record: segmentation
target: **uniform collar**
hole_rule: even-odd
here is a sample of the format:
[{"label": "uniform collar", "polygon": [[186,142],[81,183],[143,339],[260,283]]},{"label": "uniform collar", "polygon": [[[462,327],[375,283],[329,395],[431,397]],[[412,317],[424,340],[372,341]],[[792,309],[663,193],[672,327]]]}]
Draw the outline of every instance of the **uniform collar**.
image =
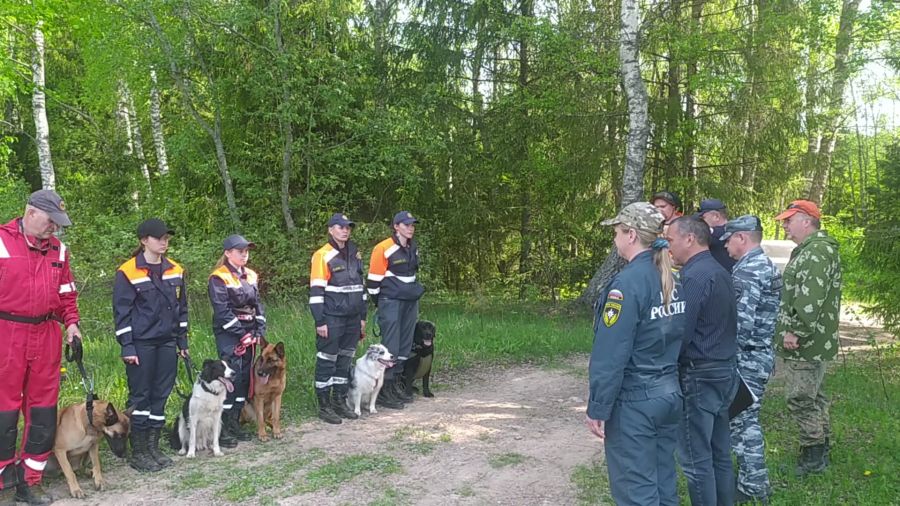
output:
[{"label": "uniform collar", "polygon": [[24,227],[23,218],[20,217],[15,220],[16,225],[16,229],[24,239],[29,249],[45,253],[50,249],[50,239],[40,239],[30,236],[24,232]]},{"label": "uniform collar", "polygon": [[242,278],[246,276],[246,268],[236,268],[226,259],[223,264],[229,269],[229,271],[233,274],[238,278]]},{"label": "uniform collar", "polygon": [[394,232],[391,236],[395,244],[401,247],[405,247],[407,248],[411,247],[414,243],[414,239],[411,239],[407,241],[407,245],[403,246],[399,239],[398,233]]},{"label": "uniform collar", "polygon": [[764,252],[760,245],[753,248],[746,253],[738,260],[732,270],[736,270],[738,265],[742,265],[750,261],[751,259],[764,254]]},{"label": "uniform collar", "polygon": [[[142,251],[135,256],[136,262],[136,267],[141,269],[150,270],[152,265],[147,262],[144,256],[144,252]],[[161,258],[161,264],[163,273],[172,267],[171,261],[170,263],[167,258],[164,254]]]}]

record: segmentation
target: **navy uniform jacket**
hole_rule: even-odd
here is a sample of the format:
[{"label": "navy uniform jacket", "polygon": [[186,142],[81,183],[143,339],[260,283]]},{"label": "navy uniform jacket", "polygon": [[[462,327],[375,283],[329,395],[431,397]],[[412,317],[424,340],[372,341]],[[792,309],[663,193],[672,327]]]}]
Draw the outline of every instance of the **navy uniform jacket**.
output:
[{"label": "navy uniform jacket", "polygon": [[261,336],[265,336],[266,330],[266,321],[263,307],[260,301],[257,281],[258,277],[254,271],[246,267],[239,271],[233,267],[227,262],[212,272],[209,278],[208,291],[213,310],[213,327],[214,335],[218,338],[230,338],[237,342],[248,332]]},{"label": "navy uniform jacket", "polygon": [[311,262],[309,305],[317,327],[326,324],[325,316],[356,317],[364,322],[367,313],[366,296],[362,276],[363,268],[361,255],[353,241],[347,241],[343,249],[338,248],[337,243],[332,239],[313,254]]},{"label": "navy uniform jacket", "polygon": [[594,327],[594,341],[589,370],[590,397],[587,413],[590,418],[597,420],[607,420],[617,399],[624,394],[642,391],[648,394],[647,398],[657,397],[678,391],[677,374],[677,361],[684,333],[684,316],[686,303],[679,295],[680,284],[676,283],[669,304],[663,302],[660,276],[653,262],[653,251],[646,251],[637,255],[614,277],[601,294],[597,304]]},{"label": "navy uniform jacket", "polygon": [[137,355],[134,344],[135,341],[156,341],[175,339],[179,349],[187,349],[188,315],[187,300],[182,267],[166,257],[162,258],[161,278],[154,274],[141,253],[122,264],[117,270],[113,291],[113,307],[116,337],[122,348],[122,357]]}]

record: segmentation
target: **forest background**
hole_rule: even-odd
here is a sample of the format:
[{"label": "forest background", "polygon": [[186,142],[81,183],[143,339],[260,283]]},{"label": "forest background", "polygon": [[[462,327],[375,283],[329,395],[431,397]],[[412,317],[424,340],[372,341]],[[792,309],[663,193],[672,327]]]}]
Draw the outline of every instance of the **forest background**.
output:
[{"label": "forest background", "polygon": [[19,215],[29,192],[42,187],[55,187],[66,201],[75,225],[65,232],[82,294],[107,301],[114,271],[136,245],[135,227],[144,217],[162,217],[179,232],[169,254],[187,267],[193,293],[201,296],[225,235],[238,231],[259,244],[250,262],[260,273],[267,300],[304,302],[310,254],[324,241],[327,216],[340,210],[357,222],[354,238],[365,252],[389,232],[388,221],[395,211],[406,208],[419,217],[423,282],[432,294],[492,295],[516,299],[591,302],[590,282],[609,253],[612,235],[599,224],[635,195],[646,197],[659,188],[678,191],[689,213],[707,196],[725,200],[732,215],[755,213],[763,217],[769,239],[779,235],[772,217],[794,198],[809,198],[822,204],[826,229],[842,242],[847,297],[867,304],[892,330],[900,327],[900,205],[894,195],[900,185],[900,81],[900,4],[891,0],[621,0],[642,11],[637,27],[640,77],[646,92],[646,155],[640,179],[628,178],[625,165],[630,113],[620,57],[624,8],[619,2],[580,0],[280,0],[265,1],[161,0],[0,1],[0,219]]}]

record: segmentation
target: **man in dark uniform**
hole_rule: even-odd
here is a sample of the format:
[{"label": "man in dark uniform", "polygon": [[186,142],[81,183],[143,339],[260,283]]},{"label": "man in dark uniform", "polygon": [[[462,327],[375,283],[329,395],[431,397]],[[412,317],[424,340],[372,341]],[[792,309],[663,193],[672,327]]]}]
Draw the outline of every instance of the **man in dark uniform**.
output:
[{"label": "man in dark uniform", "polygon": [[313,255],[311,265],[309,305],[316,325],[316,348],[315,388],[319,404],[319,418],[328,423],[341,424],[342,418],[357,419],[357,415],[347,407],[351,361],[355,354],[358,342],[364,337],[367,311],[365,290],[362,275],[363,269],[361,255],[355,243],[349,240],[354,223],[344,214],[336,213],[328,221],[329,241]]},{"label": "man in dark uniform", "polygon": [[673,275],[666,241],[658,237],[663,227],[663,215],[646,201],[626,205],[615,218],[601,224],[615,226],[615,243],[618,254],[629,263],[610,282],[601,294],[596,307],[593,350],[589,369],[590,395],[587,412],[587,423],[593,433],[604,440],[612,495],[618,505],[646,506],[654,504],[673,505],[678,503],[674,456],[682,406],[677,374],[677,360],[684,332],[685,304]]},{"label": "man in dark uniform", "polygon": [[721,238],[725,232],[725,226],[728,221],[728,214],[726,205],[720,199],[707,199],[702,201],[696,216],[701,218],[710,228],[710,236],[711,234],[709,249],[713,257],[730,273],[736,261],[729,254],[725,247],[725,241]]},{"label": "man in dark uniform", "polygon": [[684,400],[684,406],[679,447],[679,461],[687,479],[692,505],[730,505],[734,503],[734,475],[730,451],[731,445],[728,410],[737,390],[736,356],[737,352],[737,326],[736,303],[731,275],[709,253],[710,230],[707,224],[698,218],[686,216],[675,220],[669,228],[667,235],[673,260],[680,265],[683,298],[687,303],[684,341],[679,359],[679,373]]},{"label": "man in dark uniform", "polygon": [[[59,321],[65,325],[68,343],[81,338],[78,326],[77,292],[71,271],[68,250],[54,234],[63,227],[71,225],[63,200],[53,190],[38,190],[30,196],[23,215],[0,227],[0,330],[6,359],[0,363],[0,490],[16,489],[16,500],[33,504],[47,504],[52,501],[38,486],[55,438],[62,347]],[[16,455],[17,426],[20,412],[24,414],[24,429],[21,454]]]}]

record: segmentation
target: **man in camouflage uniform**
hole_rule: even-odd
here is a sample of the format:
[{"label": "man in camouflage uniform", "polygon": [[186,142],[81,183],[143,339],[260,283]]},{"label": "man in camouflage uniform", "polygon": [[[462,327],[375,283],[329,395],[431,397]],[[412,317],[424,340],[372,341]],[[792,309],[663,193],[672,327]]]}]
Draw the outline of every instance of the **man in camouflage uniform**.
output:
[{"label": "man in camouflage uniform", "polygon": [[799,428],[801,452],[798,461],[797,472],[799,476],[823,472],[828,465],[829,439],[828,401],[823,391],[823,382],[827,361],[834,359],[838,348],[838,329],[842,280],[838,243],[820,229],[820,211],[814,202],[797,200],[775,218],[781,221],[787,236],[797,244],[784,271],[784,290],[776,328],[776,343],[778,354],[785,359],[786,373],[787,403],[790,416]]},{"label": "man in camouflage uniform", "polygon": [[732,445],[739,468],[736,496],[736,504],[759,502],[766,505],[770,489],[768,474],[764,458],[764,440],[759,420],[760,407],[766,385],[773,370],[774,358],[772,343],[782,290],[782,276],[775,264],[765,254],[760,246],[762,235],[762,226],[758,217],[746,215],[727,222],[721,237],[730,256],[737,261],[733,268],[733,278],[737,301],[737,336],[738,348],[737,361],[738,371],[758,401],[732,419],[730,424]]}]

